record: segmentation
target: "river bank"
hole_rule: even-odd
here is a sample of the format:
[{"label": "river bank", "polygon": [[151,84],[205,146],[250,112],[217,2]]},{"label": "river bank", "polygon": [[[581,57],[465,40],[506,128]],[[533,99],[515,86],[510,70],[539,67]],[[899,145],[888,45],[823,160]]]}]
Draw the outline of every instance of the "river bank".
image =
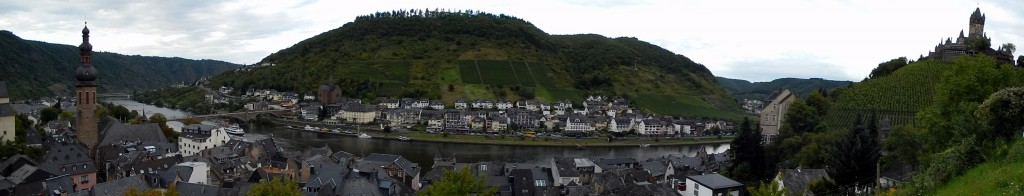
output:
[{"label": "river bank", "polygon": [[[416,132],[406,132],[384,133],[378,130],[366,131],[365,129],[360,132],[372,136],[372,139],[395,140],[400,140],[399,137],[406,137],[416,141],[447,143],[517,146],[560,147],[582,148],[591,147],[638,147],[642,145],[653,146],[682,146],[712,144],[723,144],[730,143],[734,136],[725,136],[669,138],[649,139],[616,139],[608,142],[607,138],[579,138],[563,137],[559,138],[545,137],[503,136],[481,135],[443,134],[436,134]],[[308,124],[302,124],[294,122],[273,120],[276,125],[284,125],[284,129],[297,131],[329,134],[352,137],[358,137],[359,132],[351,134],[331,132],[332,131],[310,130],[303,129]]]}]

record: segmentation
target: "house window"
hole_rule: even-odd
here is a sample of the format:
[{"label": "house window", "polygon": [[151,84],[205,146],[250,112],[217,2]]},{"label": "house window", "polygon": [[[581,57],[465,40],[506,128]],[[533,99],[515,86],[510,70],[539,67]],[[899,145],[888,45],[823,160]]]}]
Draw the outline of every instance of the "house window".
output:
[{"label": "house window", "polygon": [[84,175],[79,177],[81,178],[79,179],[80,183],[87,183],[89,180],[89,175]]}]

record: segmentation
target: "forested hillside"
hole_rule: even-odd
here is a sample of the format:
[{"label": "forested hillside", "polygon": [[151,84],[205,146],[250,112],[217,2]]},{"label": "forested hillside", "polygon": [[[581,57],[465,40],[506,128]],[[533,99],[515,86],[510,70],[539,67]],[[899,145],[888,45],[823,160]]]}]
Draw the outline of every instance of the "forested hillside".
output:
[{"label": "forested hillside", "polygon": [[[72,74],[79,64],[79,49],[75,46],[55,44],[21,39],[11,32],[0,30],[0,78],[6,81],[12,97],[16,99],[51,96],[72,91],[75,80]],[[136,90],[149,90],[177,83],[194,81],[202,77],[221,73],[239,67],[239,65],[213,60],[194,60],[179,58],[156,57],[133,55],[124,55],[106,52],[93,52],[93,63],[99,74],[97,78],[100,93],[121,92],[129,93]],[[103,43],[93,43],[99,51],[103,49]]]},{"label": "forested hillside", "polygon": [[854,83],[850,81],[843,81],[827,80],[820,78],[801,79],[797,78],[783,78],[777,79],[767,82],[751,82],[744,80],[720,77],[716,77],[717,82],[734,96],[739,99],[747,99],[762,100],[775,91],[782,89],[789,89],[801,97],[805,97],[812,92],[822,89],[829,91],[837,88],[846,87]]},{"label": "forested hillside", "polygon": [[321,84],[332,83],[341,85],[345,96],[370,100],[380,97],[411,97],[440,98],[450,104],[459,98],[509,99],[513,100],[532,99],[581,101],[587,95],[627,96],[639,107],[660,113],[690,116],[705,116],[740,119],[738,106],[732,97],[714,81],[714,76],[703,66],[683,56],[635,38],[610,38],[592,34],[570,35],[549,35],[526,21],[515,17],[470,11],[455,12],[412,10],[377,13],[358,17],[355,21],[303,41],[268,56],[261,62],[277,65],[229,73],[213,78],[212,85],[232,86],[239,89],[268,88],[309,93]]}]

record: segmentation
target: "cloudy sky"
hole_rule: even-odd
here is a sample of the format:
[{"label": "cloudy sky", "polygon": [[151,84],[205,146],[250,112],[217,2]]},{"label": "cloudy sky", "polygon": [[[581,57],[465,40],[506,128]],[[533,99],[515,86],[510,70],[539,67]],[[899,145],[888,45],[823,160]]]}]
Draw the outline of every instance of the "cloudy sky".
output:
[{"label": "cloudy sky", "polygon": [[318,34],[341,26],[358,16],[380,11],[429,8],[468,9],[512,15],[527,20],[550,34],[595,33],[610,37],[636,37],[689,57],[705,65],[717,76],[762,81],[786,77],[861,80],[879,63],[902,55],[914,59],[928,52],[942,39],[957,36],[960,30],[967,30],[969,16],[977,6],[987,15],[985,30],[994,45],[1009,43],[1024,46],[1024,1],[1016,0],[797,0],[748,1],[678,0],[649,0],[627,1],[599,0],[518,0],[514,1],[462,0],[437,2],[410,0],[360,1],[319,0],[285,1],[227,0],[223,1],[193,0],[156,1],[146,0],[101,0],[85,2],[61,0],[33,0],[29,1],[0,1],[0,29],[8,30],[25,39],[73,45],[79,44],[82,22],[88,19],[95,50],[152,56],[174,56],[197,59],[213,59],[251,65],[271,53]]}]

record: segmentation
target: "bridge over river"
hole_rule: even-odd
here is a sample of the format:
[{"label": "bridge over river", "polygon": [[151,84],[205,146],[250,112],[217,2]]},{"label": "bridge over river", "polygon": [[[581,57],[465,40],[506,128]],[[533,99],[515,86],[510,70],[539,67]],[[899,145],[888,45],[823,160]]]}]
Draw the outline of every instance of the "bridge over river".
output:
[{"label": "bridge over river", "polygon": [[181,116],[168,118],[168,121],[174,121],[192,118],[201,119],[205,119],[223,117],[228,117],[233,118],[244,121],[249,121],[261,115],[268,115],[276,117],[280,117],[284,114],[291,111],[287,109],[282,109],[278,110],[269,110],[247,111],[242,112],[222,113],[202,115],[197,115]]}]

